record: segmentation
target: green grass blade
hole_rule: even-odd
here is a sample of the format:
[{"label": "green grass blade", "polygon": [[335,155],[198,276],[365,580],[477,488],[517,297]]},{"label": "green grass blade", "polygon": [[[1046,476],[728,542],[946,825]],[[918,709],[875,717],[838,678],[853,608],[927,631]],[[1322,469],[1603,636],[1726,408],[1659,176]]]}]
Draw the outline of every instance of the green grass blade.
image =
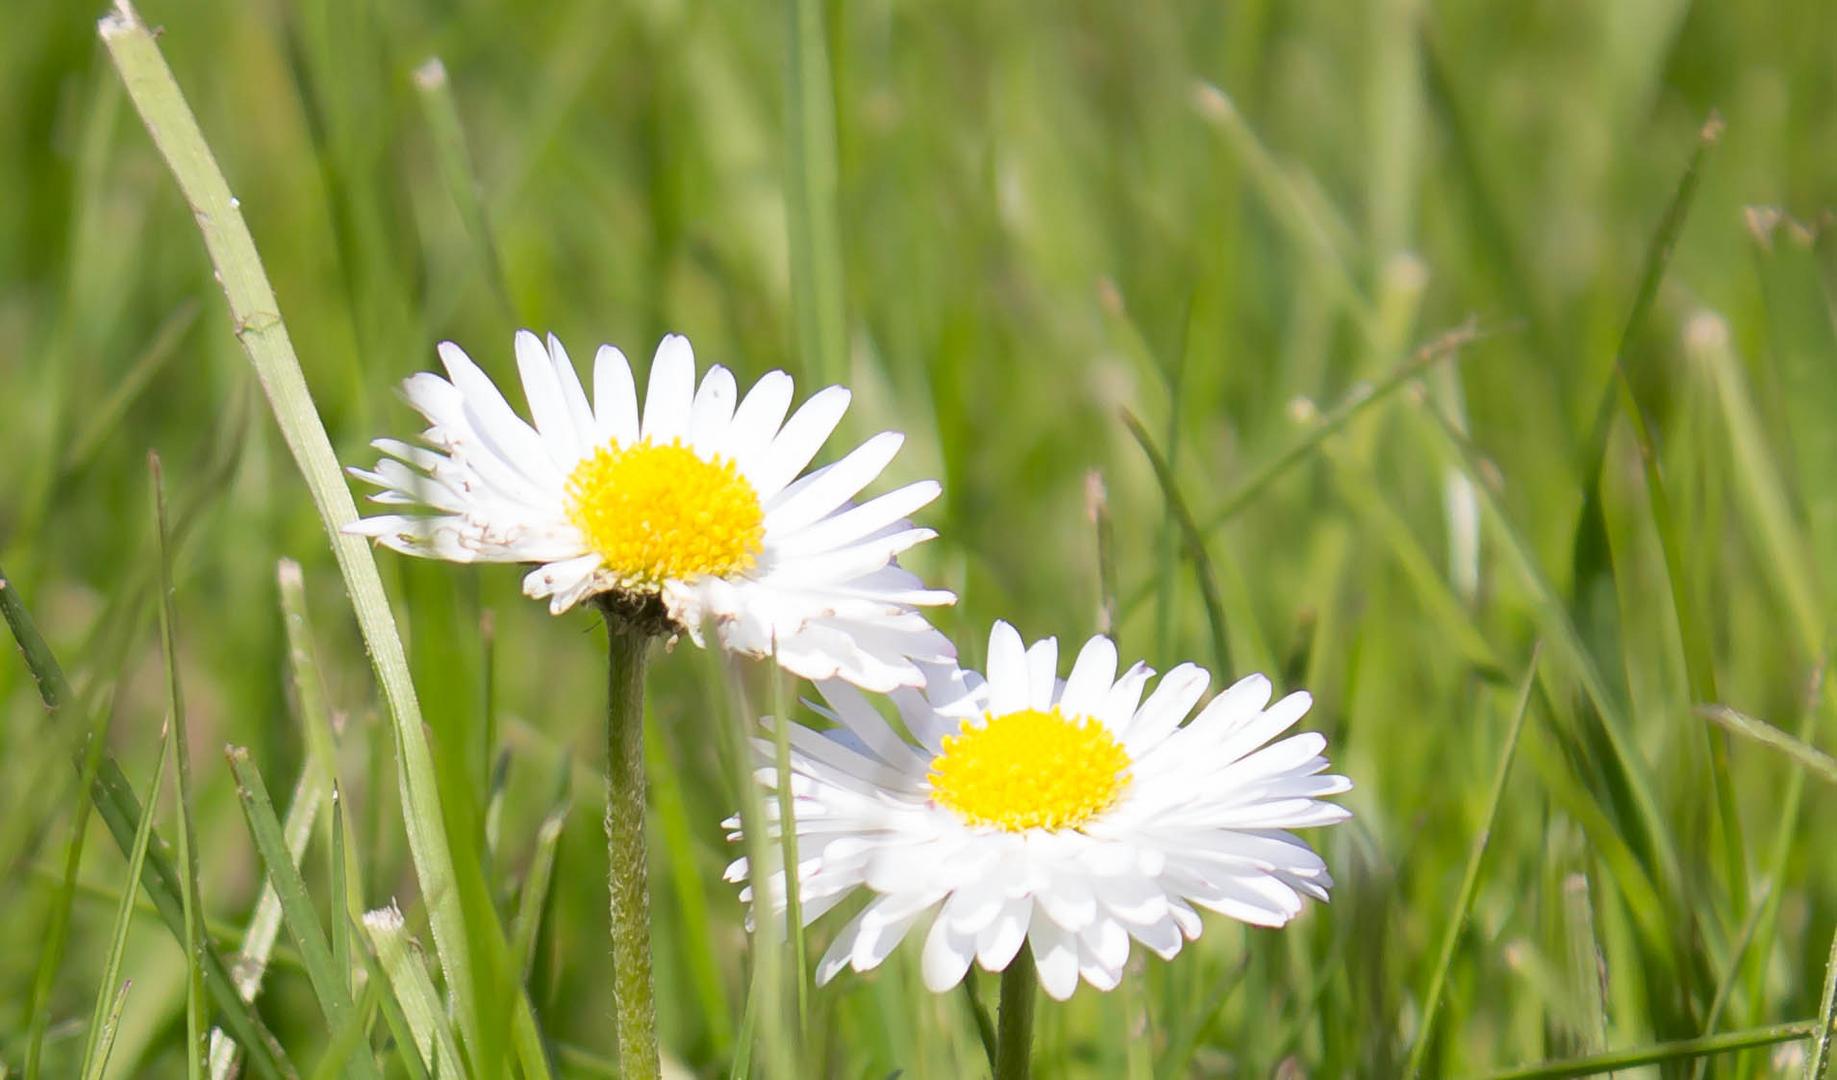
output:
[{"label": "green grass blade", "polygon": [[[672,889],[679,911],[680,942],[713,1056],[720,1059],[731,1051],[733,1035],[730,1008],[713,937],[716,921],[710,911],[697,863],[695,835],[679,768],[653,711],[647,709],[645,747],[652,805],[662,835]],[[535,923],[547,895],[553,868],[555,842],[568,809],[564,800],[544,821],[520,902],[513,939],[525,943],[515,954],[526,965],[534,940]],[[532,884],[541,890],[532,896]]]},{"label": "green grass blade", "polygon": [[779,829],[778,836],[785,895],[785,930],[791,949],[792,993],[797,1021],[795,1046],[800,1046],[809,1035],[809,991],[811,975],[807,954],[801,900],[801,879],[789,743],[790,719],[786,677],[781,666],[773,662],[768,673],[773,711],[771,719]]},{"label": "green grass blade", "polygon": [[478,980],[467,944],[477,936],[502,947],[501,929],[489,909],[467,910],[465,897],[485,895],[483,882],[457,882],[437,790],[434,767],[403,649],[372,553],[364,540],[341,532],[358,514],[310,394],[247,225],[159,48],[128,0],[119,0],[116,12],[102,19],[98,29],[135,105],[195,215],[225,293],[238,339],[255,367],[286,442],[308,486],[338,562],[392,719],[410,848],[422,892],[427,899],[435,943],[469,1046],[483,1047]]},{"label": "green grass blade", "polygon": [[365,968],[368,980],[379,988],[379,1004],[385,1023],[394,1042],[395,1052],[388,1060],[390,1064],[399,1065],[410,1080],[429,1080],[430,1074],[416,1043],[414,1032],[376,957],[367,948],[358,950],[358,954]]},{"label": "green grass blade", "polygon": [[[1626,360],[1635,334],[1644,323],[1668,267],[1698,186],[1704,158],[1720,137],[1722,122],[1713,113],[1699,132],[1697,143],[1647,250],[1637,291],[1612,359],[1613,373],[1604,397],[1618,397],[1623,415],[1629,420],[1642,467],[1651,518],[1659,540],[1682,651],[1687,684],[1693,700],[1701,702],[1718,700],[1714,652],[1707,623],[1699,612],[1698,595],[1686,573],[1683,528],[1672,508],[1654,434],[1656,424],[1648,404],[1639,397]],[[1725,867],[1731,896],[1739,913],[1745,905],[1748,887],[1745,844],[1728,767],[1726,738],[1709,737],[1712,787],[1721,820]],[[1598,455],[1589,462],[1584,512],[1602,513],[1600,485],[1608,443],[1602,438]],[[1605,528],[1605,524],[1584,522],[1582,528]]]},{"label": "green grass blade", "polygon": [[353,1056],[360,1055],[375,1062],[367,1046],[367,1036],[377,1008],[378,985],[368,984],[363,995],[344,1022],[327,1043],[318,1065],[312,1074],[313,1080],[327,1080],[350,1075],[347,1064]]},{"label": "green grass blade", "polygon": [[[274,1037],[240,998],[221,958],[207,943],[203,957],[205,980],[217,1007],[232,1036],[250,1051],[251,1066],[263,1077],[292,1077],[297,1075]],[[39,633],[14,584],[0,568],[0,611],[14,636],[43,701],[55,721],[75,705],[75,696],[60,664]],[[96,774],[92,800],[120,850],[126,855],[141,824],[143,808],[113,757],[105,754]],[[175,939],[184,941],[184,923],[177,875],[163,842],[155,841],[149,852],[142,883]]]},{"label": "green grass blade", "polygon": [[1567,970],[1568,998],[1578,1006],[1578,1032],[1581,1037],[1580,1050],[1587,1053],[1605,1051],[1607,1014],[1605,961],[1595,924],[1592,895],[1587,874],[1577,873],[1567,876],[1563,883],[1563,936],[1569,950]]},{"label": "green grass blade", "polygon": [[1204,536],[1181,493],[1168,461],[1155,446],[1151,437],[1138,419],[1126,411],[1122,415],[1123,422],[1150,462],[1161,489],[1164,500],[1176,523],[1187,557],[1191,560],[1210,631],[1214,670],[1223,673],[1234,672],[1227,637],[1222,603],[1213,566],[1206,550]]},{"label": "green grass blade", "polygon": [[[1704,1035],[1714,1034],[1742,972],[1748,952],[1763,921],[1767,920],[1772,909],[1773,890],[1770,882],[1763,886],[1759,895],[1751,906],[1725,964],[1724,974],[1720,979],[1703,1023]],[[1693,1066],[1692,1080],[1701,1080],[1708,1066],[1708,1058],[1699,1058]]]},{"label": "green grass blade", "polygon": [[[122,980],[106,1013],[98,1017],[93,1050],[86,1050],[81,1080],[103,1080],[107,1064],[113,1048],[128,994],[132,986],[132,980]],[[0,1080],[4,1080],[4,1069],[0,1069]]]},{"label": "green grass blade", "polygon": [[437,992],[417,951],[409,940],[401,912],[392,906],[365,913],[363,926],[412,1034],[414,1054],[422,1061],[435,1063],[434,1071],[441,1077],[461,1078],[458,1050],[452,1039],[449,1022]]},{"label": "green grass blade", "polygon": [[431,57],[414,70],[412,81],[423,108],[441,177],[465,225],[479,264],[484,267],[493,296],[501,304],[504,314],[514,321],[516,309],[510,294],[498,246],[473,165],[466,136],[444,63],[437,57]]},{"label": "green grass blade", "polygon": [[[259,994],[280,931],[282,914],[278,896],[271,881],[264,880],[253,915],[244,934],[235,972],[236,989],[243,1000],[252,1003]],[[282,827],[290,859],[297,867],[303,857],[329,786],[316,760],[309,760],[296,784]],[[213,1030],[209,1057],[211,1080],[227,1080],[236,1057],[236,1046],[220,1030]]]},{"label": "green grass blade", "polygon": [[1698,1057],[1732,1052],[1802,1040],[1816,1036],[1820,1025],[1816,1018],[1742,1030],[1719,1035],[1664,1042],[1597,1054],[1542,1062],[1485,1073],[1485,1080],[1550,1080],[1554,1078],[1592,1076],[1648,1065],[1683,1062]]},{"label": "green grass blade", "polygon": [[178,347],[197,320],[201,307],[195,299],[187,299],[174,308],[154,332],[147,345],[119,379],[114,382],[107,394],[92,410],[86,409],[82,427],[72,436],[69,449],[59,467],[66,476],[84,468],[107,437],[117,433],[124,417],[145,392],[154,378],[178,352]]},{"label": "green grass blade", "polygon": [[[83,1055],[80,1073],[84,1080],[100,1080],[105,1067],[115,1025],[110,1016],[118,1020],[128,983],[120,973],[152,830],[153,813],[143,814],[128,855],[128,869],[116,914]],[[148,805],[157,805],[163,787],[168,755],[161,749],[148,790]],[[119,986],[119,990],[112,995],[108,988]],[[162,748],[167,736],[162,731]]]},{"label": "green grass blade", "polygon": [[[329,930],[331,950],[335,975],[349,989],[352,969],[349,928],[349,920],[345,916],[345,902],[348,894],[346,870],[346,842],[342,799],[337,784],[333,782],[330,793],[331,815],[331,838],[329,857],[329,874],[331,883],[332,913]],[[289,851],[290,864],[297,866]]]},{"label": "green grass blade", "polygon": [[1531,698],[1536,682],[1540,649],[1534,649],[1527,666],[1494,775],[1483,819],[1472,843],[1452,912],[1442,938],[1437,961],[1424,997],[1421,1027],[1412,1046],[1405,1073],[1409,1077],[1419,1076],[1425,1062],[1448,973],[1476,893],[1482,864],[1503,797],[1520,736],[1529,712]]},{"label": "green grass blade", "polygon": [[157,528],[160,590],[159,625],[165,669],[171,752],[175,761],[181,906],[185,925],[184,948],[187,969],[185,1066],[188,1078],[200,1080],[207,1066],[209,1018],[203,984],[202,958],[205,936],[192,804],[188,725],[180,678],[172,572],[172,558],[162,471],[157,453],[149,456]]},{"label": "green grass blade", "polygon": [[1821,997],[1820,1018],[1804,1074],[1806,1080],[1822,1080],[1827,1070],[1832,1038],[1832,1025],[1837,1019],[1837,935],[1834,934]]},{"label": "green grass blade", "polygon": [[788,173],[786,216],[789,234],[792,302],[796,321],[796,354],[802,358],[805,373],[822,384],[846,379],[849,368],[847,332],[842,275],[842,256],[836,203],[838,198],[837,129],[823,3],[819,0],[785,0],[787,38],[786,159]]},{"label": "green grass blade", "polygon": [[1557,594],[1542,571],[1528,541],[1507,516],[1473,446],[1457,432],[1439,412],[1430,409],[1463,471],[1472,479],[1484,513],[1495,529],[1500,546],[1528,587],[1545,640],[1572,671],[1602,720],[1602,725],[1628,788],[1627,794],[1639,818],[1639,839],[1654,861],[1659,877],[1676,896],[1684,879],[1672,834],[1666,825],[1648,765],[1634,741],[1631,724]]},{"label": "green grass blade", "polygon": [[1712,705],[1698,708],[1699,715],[1714,722],[1730,732],[1785,755],[1812,776],[1827,783],[1837,784],[1837,759],[1778,728],[1726,706]]},{"label": "green grass blade", "polygon": [[[338,970],[324,929],[299,872],[289,856],[281,828],[265,786],[246,749],[231,746],[225,752],[237,785],[237,794],[258,853],[280,900],[285,924],[298,947],[320,1009],[333,1033],[342,1032],[355,1010],[347,984],[347,973]],[[362,1077],[376,1076],[375,1064],[366,1051],[349,1054],[351,1074]]]}]

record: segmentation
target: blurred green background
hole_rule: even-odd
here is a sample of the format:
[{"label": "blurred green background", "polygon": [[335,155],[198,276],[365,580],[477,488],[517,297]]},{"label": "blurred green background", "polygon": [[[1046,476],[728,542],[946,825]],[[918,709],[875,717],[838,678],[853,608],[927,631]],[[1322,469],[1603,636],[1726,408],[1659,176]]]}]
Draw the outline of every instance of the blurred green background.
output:
[{"label": "blurred green background", "polygon": [[[703,362],[852,385],[856,403],[829,453],[884,427],[910,436],[886,483],[938,476],[946,495],[920,517],[943,534],[908,562],[962,598],[939,622],[978,663],[992,618],[1076,642],[1105,625],[1090,474],[1107,490],[1121,651],[1164,670],[1185,658],[1311,690],[1356,819],[1314,837],[1340,882],[1332,902],[1276,933],[1209,917],[1205,936],[1170,965],[1149,957],[1120,992],[1040,1008],[1042,1075],[1398,1076],[1412,1047],[1535,641],[1544,643],[1537,685],[1426,1056],[1436,1076],[1816,1017],[1837,908],[1836,802],[1822,774],[1712,725],[1692,708],[1713,699],[1837,748],[1837,710],[1817,679],[1837,602],[1837,256],[1825,226],[1837,193],[1837,7],[1825,2],[1262,0],[1216,3],[503,3],[205,2],[145,8],[249,221],[340,459],[368,465],[370,437],[419,429],[392,389],[450,338],[507,381],[514,329],[555,330],[580,362],[608,340],[642,363],[665,331],[688,333]],[[144,791],[166,707],[154,605],[155,538],[145,454],[163,455],[179,534],[175,585],[207,917],[225,952],[235,952],[262,877],[219,746],[246,745],[282,803],[306,761],[274,579],[279,558],[304,564],[367,907],[397,899],[426,941],[378,698],[321,527],[233,335],[196,228],[95,37],[96,9],[69,3],[11,5],[0,41],[0,563],[93,705],[112,717],[109,748]],[[599,782],[603,633],[588,611],[556,619],[518,594],[519,570],[418,564],[382,554],[460,842],[479,852],[509,926],[545,814],[571,794],[528,987],[562,1075],[596,1075],[612,1057]],[[741,709],[706,658],[683,646],[655,666],[653,872],[663,1036],[670,1057],[699,1075],[728,1070],[747,993],[745,944],[719,823],[735,799],[715,732]],[[25,1060],[31,998],[79,794],[68,760],[81,729],[48,725],[23,663],[0,666],[0,1072]],[[924,993],[911,947],[878,972],[822,989],[806,1076],[958,1076],[986,1069],[966,996]],[[94,821],[52,994],[45,1075],[72,1075],[97,987],[125,861]],[[135,921],[115,1076],[182,1075],[184,956],[155,918]],[[299,1066],[313,1069],[329,1036],[303,974],[282,947],[259,1005]],[[1712,112],[1721,118],[1668,264],[1647,256]],[[1140,417],[1207,541],[1197,561],[1123,412]],[[1714,1058],[1711,1075],[1772,1076],[1805,1042]],[[1387,376],[1469,319],[1478,339],[1427,354],[1403,383]],[[1663,500],[1642,467],[1634,415],[1649,429]],[[305,864],[326,905],[323,831]]]}]

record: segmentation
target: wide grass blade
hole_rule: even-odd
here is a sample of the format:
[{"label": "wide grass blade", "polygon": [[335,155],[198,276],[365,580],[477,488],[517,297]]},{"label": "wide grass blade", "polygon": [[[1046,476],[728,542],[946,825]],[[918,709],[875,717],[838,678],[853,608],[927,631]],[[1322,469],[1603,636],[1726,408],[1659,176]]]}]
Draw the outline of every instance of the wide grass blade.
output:
[{"label": "wide grass blade", "polygon": [[1480,871],[1505,790],[1536,682],[1540,649],[1534,649],[1527,666],[1491,785],[1484,817],[1472,843],[1463,875],[1424,999],[1421,1027],[1413,1044],[1405,1072],[1408,1077],[1419,1076],[1425,1062],[1448,973],[1477,890]]},{"label": "wide grass blade", "polygon": [[[129,981],[121,979],[120,972],[152,831],[153,813],[142,815],[128,857],[128,870],[115,918],[82,1060],[81,1075],[85,1080],[100,1080],[105,1067]],[[162,790],[169,756],[162,750],[167,736],[161,732],[162,751],[158,757],[148,791],[148,806],[157,806]],[[111,995],[108,988],[119,986],[120,990]]]},{"label": "wide grass blade", "polygon": [[184,948],[187,968],[186,997],[187,1037],[184,1056],[188,1078],[200,1080],[206,1068],[208,1018],[203,986],[201,954],[205,937],[192,806],[188,724],[180,677],[172,578],[172,558],[162,471],[157,454],[149,456],[157,528],[160,590],[159,627],[165,666],[170,746],[175,765],[178,826],[178,856],[181,868],[181,906],[185,923]]},{"label": "wide grass blade", "polygon": [[[348,970],[340,971],[324,929],[304,883],[287,850],[283,833],[265,786],[246,749],[231,746],[225,752],[237,785],[237,794],[257,850],[279,898],[284,921],[298,948],[322,1013],[333,1034],[343,1031],[356,1009],[348,990]],[[361,1077],[377,1076],[375,1065],[366,1048],[348,1055],[350,1074]]]}]

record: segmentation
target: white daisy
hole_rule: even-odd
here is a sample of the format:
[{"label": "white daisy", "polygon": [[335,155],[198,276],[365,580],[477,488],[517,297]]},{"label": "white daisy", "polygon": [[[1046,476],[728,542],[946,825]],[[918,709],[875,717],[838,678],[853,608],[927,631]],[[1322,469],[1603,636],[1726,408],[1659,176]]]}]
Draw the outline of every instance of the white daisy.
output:
[{"label": "white daisy", "polygon": [[[1200,907],[1255,925],[1280,926],[1300,913],[1306,896],[1325,901],[1332,881],[1321,858],[1289,830],[1341,822],[1349,811],[1320,799],[1350,790],[1347,778],[1325,773],[1324,737],[1306,732],[1269,744],[1308,711],[1310,696],[1298,691],[1270,704],[1271,684],[1260,674],[1241,679],[1183,724],[1210,681],[1205,669],[1178,665],[1141,701],[1152,671],[1138,663],[1118,677],[1116,647],[1103,636],[1088,641],[1066,680],[1056,679],[1057,644],[1048,638],[1027,649],[1013,626],[997,622],[990,637],[988,679],[948,666],[927,666],[928,685],[891,695],[916,745],[896,732],[857,689],[831,680],[818,685],[830,707],[811,706],[838,725],[820,733],[793,722],[790,729],[802,909],[807,923],[861,888],[876,895],[837,935],[818,966],[819,983],[848,967],[864,972],[878,966],[912,927],[928,923],[921,965],[927,987],[940,992],[959,983],[973,959],[990,971],[1002,970],[1029,941],[1045,992],[1063,1001],[1081,978],[1103,991],[1118,985],[1134,939],[1166,959],[1201,932]],[[768,883],[782,917],[783,874]],[[744,858],[728,868],[729,881],[747,877]],[[767,767],[756,774],[770,788],[776,773]],[[764,807],[776,832],[776,805]]]},{"label": "white daisy", "polygon": [[936,481],[916,482],[856,505],[852,499],[886,467],[903,441],[898,433],[879,433],[834,464],[803,472],[848,408],[850,393],[837,385],[819,391],[786,420],[794,391],[791,377],[775,370],[760,379],[742,401],[730,371],[714,365],[698,383],[690,343],[680,335],[664,337],[653,359],[641,415],[630,364],[618,349],[602,345],[594,361],[592,404],[558,339],[518,333],[514,348],[534,426],[520,418],[485,374],[454,343],[438,346],[448,377],[422,371],[404,382],[405,399],[428,419],[424,448],[385,438],[372,444],[389,457],[355,475],[381,489],[373,501],[423,510],[366,518],[347,529],[407,554],[464,562],[535,563],[522,585],[558,615],[586,598],[613,591],[641,604],[652,599],[699,645],[709,620],[728,651],[775,658],[787,670],[810,679],[841,679],[879,692],[923,682],[915,661],[947,662],[955,650],[915,608],[955,601],[949,592],[929,589],[895,562],[898,554],[936,534],[905,519],[940,494]]}]

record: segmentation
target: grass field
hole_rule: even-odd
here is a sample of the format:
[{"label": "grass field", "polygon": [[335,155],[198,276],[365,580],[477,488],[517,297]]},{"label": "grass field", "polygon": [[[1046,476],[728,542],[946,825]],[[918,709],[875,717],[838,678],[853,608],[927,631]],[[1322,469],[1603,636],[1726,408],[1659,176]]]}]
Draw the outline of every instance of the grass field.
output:
[{"label": "grass field", "polygon": [[[1121,989],[1038,1004],[1038,1076],[1652,1075],[1753,1077],[1821,1072],[1837,994],[1837,761],[1837,696],[1822,677],[1837,610],[1837,8],[1827,2],[1243,0],[1220,4],[574,1],[552,4],[148,1],[143,13],[237,197],[337,460],[369,465],[369,439],[418,429],[394,388],[450,338],[508,383],[516,328],[556,331],[580,359],[610,340],[641,363],[671,330],[748,383],[771,368],[856,391],[837,449],[888,427],[909,437],[883,485],[935,476],[945,495],[919,517],[941,533],[907,564],[961,599],[936,621],[978,665],[992,619],[1073,644],[1102,629],[1160,670],[1185,660],[1310,691],[1354,820],[1310,835],[1338,880],[1332,900],[1276,932],[1218,918],[1171,964],[1138,954]],[[556,618],[519,594],[520,571],[376,557],[426,727],[378,682],[326,531],[288,445],[305,415],[271,411],[249,359],[278,365],[273,320],[232,320],[194,220],[83,3],[13,4],[0,51],[0,599],[32,617],[71,683],[48,714],[28,663],[0,656],[0,1076],[76,1076],[97,1024],[120,1006],[108,1076],[183,1076],[188,1023],[262,1023],[275,1037],[248,1075],[363,1075],[422,1074],[412,1040],[480,1075],[614,1075],[602,798],[605,632],[587,609]],[[756,977],[720,822],[739,802],[732,734],[773,703],[772,680],[683,644],[655,661],[648,721],[654,942],[665,1063],[694,1075],[958,1077],[988,1072],[975,1010],[995,1008],[995,976],[944,996],[922,988],[915,939],[879,970],[814,991],[806,1040],[782,982]],[[186,928],[216,957],[275,940],[259,998],[229,1019],[210,985],[193,1019]],[[158,769],[159,891],[128,889],[136,822]],[[147,453],[162,459],[170,553],[163,561]],[[446,869],[435,890],[416,871],[411,826]],[[181,768],[156,766],[179,699]],[[396,902],[404,925],[355,917]]]}]

